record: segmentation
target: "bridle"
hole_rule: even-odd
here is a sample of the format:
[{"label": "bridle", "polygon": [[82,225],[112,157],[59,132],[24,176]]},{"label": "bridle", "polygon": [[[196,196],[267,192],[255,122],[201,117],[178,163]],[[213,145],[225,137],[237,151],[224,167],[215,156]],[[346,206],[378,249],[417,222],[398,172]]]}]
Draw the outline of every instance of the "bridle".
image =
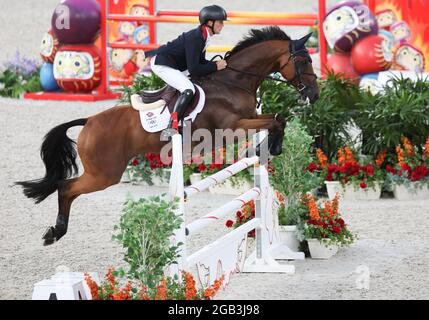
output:
[{"label": "bridle", "polygon": [[[293,79],[285,79],[285,80],[275,77],[270,76],[266,76],[262,77],[261,75],[247,71],[237,69],[228,65],[226,68],[232,71],[239,73],[257,77],[285,83],[293,86],[295,81],[298,81],[296,88],[301,95],[309,87],[303,82],[301,77],[304,75],[313,76],[317,79],[317,75],[313,73],[302,72],[301,67],[302,67],[300,58],[304,58],[306,63],[311,63],[312,61],[308,51],[305,47],[301,49],[297,50],[295,49],[294,42],[290,40],[289,46],[289,50],[281,54],[281,55],[285,54],[289,52],[290,54],[288,60],[282,65],[280,67],[278,72],[282,71],[285,67],[289,65],[290,61],[294,62],[295,72]],[[227,59],[230,54],[229,50],[224,57],[217,55],[211,59],[212,61],[219,56],[223,59]]]}]

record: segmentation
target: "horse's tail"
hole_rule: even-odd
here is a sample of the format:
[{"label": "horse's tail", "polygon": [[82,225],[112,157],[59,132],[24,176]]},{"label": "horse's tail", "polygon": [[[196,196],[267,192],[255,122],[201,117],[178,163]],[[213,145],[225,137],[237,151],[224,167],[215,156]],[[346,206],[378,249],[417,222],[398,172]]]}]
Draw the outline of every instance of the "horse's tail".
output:
[{"label": "horse's tail", "polygon": [[16,182],[17,185],[22,185],[24,193],[26,197],[35,199],[35,203],[40,203],[47,197],[58,189],[58,182],[78,173],[78,167],[76,163],[76,159],[77,153],[75,147],[75,142],[66,135],[68,129],[75,126],[83,126],[87,123],[87,119],[79,119],[62,124],[52,129],[48,133],[44,138],[40,151],[41,157],[45,165],[46,171],[45,176],[40,179],[20,182]]}]

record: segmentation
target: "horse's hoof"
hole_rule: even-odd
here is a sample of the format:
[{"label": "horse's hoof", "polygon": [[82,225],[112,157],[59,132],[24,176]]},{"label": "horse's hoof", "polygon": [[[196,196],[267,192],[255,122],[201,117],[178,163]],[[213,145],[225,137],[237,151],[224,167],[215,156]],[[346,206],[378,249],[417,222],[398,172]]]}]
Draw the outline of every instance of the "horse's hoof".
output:
[{"label": "horse's hoof", "polygon": [[50,228],[49,226],[43,235],[42,238],[44,240],[43,245],[45,246],[53,244],[56,240],[55,235],[55,228],[51,226]]}]

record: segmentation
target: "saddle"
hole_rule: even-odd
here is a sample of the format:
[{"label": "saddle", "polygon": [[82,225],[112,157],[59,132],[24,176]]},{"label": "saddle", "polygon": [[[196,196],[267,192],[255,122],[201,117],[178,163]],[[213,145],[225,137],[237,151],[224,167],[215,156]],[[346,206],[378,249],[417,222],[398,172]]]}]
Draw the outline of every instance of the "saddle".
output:
[{"label": "saddle", "polygon": [[[134,109],[141,111],[146,111],[166,106],[171,113],[172,113],[176,102],[180,95],[179,91],[173,87],[167,85],[162,88],[158,90],[154,91],[148,91],[142,90],[139,94],[135,94],[131,96],[131,102]],[[195,109],[198,104],[200,97],[200,93],[198,89],[194,84],[195,93],[193,98],[187,107],[186,112],[185,110],[184,118],[188,116]]]}]

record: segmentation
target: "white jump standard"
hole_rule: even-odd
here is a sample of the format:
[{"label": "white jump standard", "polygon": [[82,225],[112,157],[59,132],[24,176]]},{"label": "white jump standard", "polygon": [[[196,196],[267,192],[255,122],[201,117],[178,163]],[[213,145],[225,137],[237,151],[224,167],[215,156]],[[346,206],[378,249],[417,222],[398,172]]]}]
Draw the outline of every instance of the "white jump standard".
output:
[{"label": "white jump standard", "polygon": [[[194,265],[197,269],[199,280],[204,288],[210,285],[223,274],[227,284],[232,273],[243,272],[268,273],[266,272],[292,274],[296,271],[294,265],[280,264],[275,260],[285,260],[304,259],[304,254],[300,252],[294,252],[279,241],[278,226],[278,218],[273,215],[273,192],[270,186],[268,172],[266,166],[260,163],[260,158],[256,156],[242,159],[213,175],[206,178],[191,186],[184,188],[183,177],[182,138],[180,134],[175,134],[172,138],[173,154],[170,184],[170,193],[171,199],[179,198],[178,214],[186,217],[184,202],[194,195],[207,189],[215,184],[220,183],[241,171],[253,165],[254,169],[254,187],[240,196],[187,225],[183,222],[181,227],[175,234],[174,243],[183,242],[177,267],[171,270],[175,272],[183,270],[189,271]],[[239,210],[244,203],[255,200],[255,218],[251,220],[192,254],[187,253],[186,238],[191,235],[230,213]],[[256,249],[246,260],[247,233],[256,228]],[[268,136],[264,130],[254,135],[254,147],[258,145]]]}]

